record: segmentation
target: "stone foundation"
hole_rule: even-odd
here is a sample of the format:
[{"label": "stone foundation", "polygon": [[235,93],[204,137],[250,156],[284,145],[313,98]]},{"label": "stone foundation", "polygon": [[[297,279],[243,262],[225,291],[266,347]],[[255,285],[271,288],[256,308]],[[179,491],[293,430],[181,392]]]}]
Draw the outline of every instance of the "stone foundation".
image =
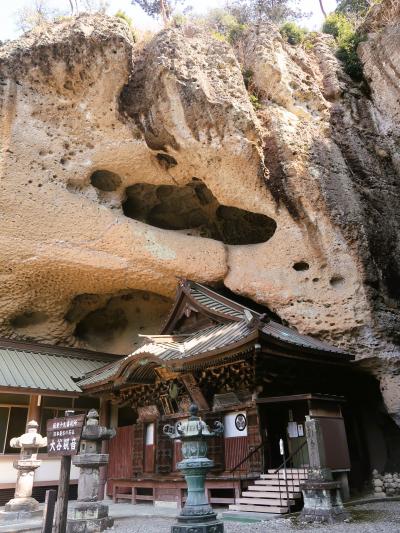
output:
[{"label": "stone foundation", "polygon": [[36,518],[40,518],[43,513],[41,510],[29,511],[23,510],[18,511],[0,511],[0,524],[7,522],[22,521],[30,520]]},{"label": "stone foundation", "polygon": [[114,523],[114,519],[110,517],[104,517],[102,518],[92,518],[94,519],[86,518],[81,520],[77,519],[68,520],[67,533],[98,533],[103,531],[112,527]]},{"label": "stone foundation", "polygon": [[300,521],[308,523],[330,523],[348,520],[350,516],[344,508],[340,494],[340,483],[335,482],[323,481],[315,482],[311,480],[301,485],[304,501],[304,507],[300,516]]}]

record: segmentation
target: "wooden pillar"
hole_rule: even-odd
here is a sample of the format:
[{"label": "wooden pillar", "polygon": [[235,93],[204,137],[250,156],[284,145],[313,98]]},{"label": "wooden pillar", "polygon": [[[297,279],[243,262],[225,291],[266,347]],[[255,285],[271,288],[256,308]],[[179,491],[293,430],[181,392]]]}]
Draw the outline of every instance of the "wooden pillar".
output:
[{"label": "wooden pillar", "polygon": [[[108,428],[110,427],[110,412],[111,410],[109,401],[103,398],[100,399],[99,420],[99,425],[104,426]],[[98,498],[100,501],[104,499],[105,493],[105,487],[107,480],[108,464],[100,468],[100,477],[98,493]],[[109,440],[102,440],[102,446],[101,453],[108,453],[109,445]]]},{"label": "wooden pillar", "polygon": [[[54,528],[54,533],[66,533],[69,493],[71,461],[71,456],[64,456],[61,457],[60,473],[58,489],[56,513]],[[74,411],[66,409],[65,414],[66,417],[74,415]]]},{"label": "wooden pillar", "polygon": [[[39,395],[30,395],[29,405],[28,412],[28,422],[32,420],[35,420],[40,426],[41,410],[41,403],[42,397]],[[43,428],[39,428],[39,432],[43,432]]]}]

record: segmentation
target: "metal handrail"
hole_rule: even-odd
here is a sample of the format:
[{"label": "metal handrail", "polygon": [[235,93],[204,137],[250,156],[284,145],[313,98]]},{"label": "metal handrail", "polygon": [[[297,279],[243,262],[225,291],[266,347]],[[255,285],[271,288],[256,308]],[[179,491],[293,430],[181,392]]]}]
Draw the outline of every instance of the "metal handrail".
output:
[{"label": "metal handrail", "polygon": [[[291,512],[290,505],[288,477],[287,476],[287,468],[293,458],[302,451],[305,446],[307,445],[307,441],[304,441],[287,459],[284,453],[283,456],[284,459],[282,464],[274,471],[274,474],[278,474],[278,483],[279,489],[281,488],[281,479],[279,473],[283,468],[284,472],[283,479],[282,479],[284,491],[286,494],[286,505],[289,513]],[[246,455],[246,457],[236,464],[233,468],[229,470],[229,473],[233,474],[246,462],[257,452],[265,446],[266,442],[263,441]],[[280,504],[282,507],[282,492],[279,490],[280,500]],[[248,479],[248,472],[246,472],[245,479]],[[306,471],[306,467],[298,469]],[[300,473],[298,473],[298,481],[300,481]],[[235,481],[235,474],[232,480]],[[236,502],[236,495],[235,500]]]},{"label": "metal handrail", "polygon": [[[291,510],[289,494],[289,488],[287,470],[288,465],[293,458],[300,453],[307,444],[307,441],[304,441],[287,459],[283,447],[283,462],[274,472],[274,474],[278,474],[278,485],[280,490],[281,483],[281,479],[279,473],[283,468],[283,473],[284,489],[286,493],[286,503],[287,509],[290,514]],[[297,474],[297,480],[300,484],[300,470],[306,471],[305,467],[298,469]],[[291,481],[293,482],[296,474],[292,469],[291,477]],[[280,497],[280,503],[282,506],[282,494],[279,489]]]},{"label": "metal handrail", "polygon": [[297,455],[300,450],[307,445],[307,441],[305,441],[286,459],[284,461],[274,472],[275,474],[277,473],[284,468],[295,455]]},{"label": "metal handrail", "polygon": [[[229,470],[229,473],[233,474],[233,485],[235,488],[235,502],[236,504],[236,488],[235,486],[236,478],[235,472],[257,452],[262,448],[265,446],[265,442],[263,440],[261,443],[248,453],[244,459],[243,459],[233,467],[233,468]],[[242,485],[242,482],[243,478],[241,474],[239,474],[239,490],[241,494]],[[247,481],[248,478],[248,473],[246,470],[246,473],[244,477]]]},{"label": "metal handrail", "polygon": [[244,463],[249,460],[250,457],[259,450],[264,447],[265,443],[263,442],[260,444],[250,452],[249,452],[247,456],[231,469],[230,468],[229,473],[233,473],[235,471]]}]

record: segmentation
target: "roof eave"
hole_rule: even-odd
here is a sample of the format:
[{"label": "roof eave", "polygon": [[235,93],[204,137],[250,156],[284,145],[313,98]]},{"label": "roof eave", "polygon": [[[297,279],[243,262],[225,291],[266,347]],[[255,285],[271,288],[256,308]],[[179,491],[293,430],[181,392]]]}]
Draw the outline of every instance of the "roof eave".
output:
[{"label": "roof eave", "polygon": [[94,391],[109,385],[108,389],[114,388],[116,381],[120,381],[124,377],[128,377],[127,371],[129,367],[142,360],[147,360],[147,363],[151,362],[152,364],[157,363],[161,367],[167,367],[173,369],[188,366],[205,361],[224,353],[232,356],[232,352],[236,352],[241,349],[257,340],[259,336],[258,330],[254,329],[245,337],[236,342],[227,346],[223,346],[217,349],[187,357],[168,359],[163,359],[152,354],[144,352],[137,356],[125,361],[115,374],[104,380],[86,385],[82,384],[80,385],[83,390]]},{"label": "roof eave", "polygon": [[293,343],[279,339],[272,335],[260,330],[261,336],[269,341],[272,346],[276,346],[285,350],[285,353],[279,353],[279,356],[288,358],[293,357],[305,359],[319,360],[322,362],[329,362],[328,361],[339,363],[349,363],[353,360],[355,356],[344,352],[323,350],[316,347],[315,348],[297,344],[298,343]]},{"label": "roof eave", "polygon": [[42,388],[38,388],[20,387],[0,385],[0,393],[23,394],[33,395],[52,396],[71,397],[76,398],[82,395],[82,390],[75,391],[57,390]]}]

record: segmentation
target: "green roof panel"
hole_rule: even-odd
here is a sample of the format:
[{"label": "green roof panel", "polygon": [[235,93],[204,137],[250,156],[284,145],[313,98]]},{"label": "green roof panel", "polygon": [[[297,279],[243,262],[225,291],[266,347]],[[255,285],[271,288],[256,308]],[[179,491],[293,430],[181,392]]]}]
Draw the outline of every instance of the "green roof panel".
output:
[{"label": "green roof panel", "polygon": [[13,349],[8,348],[0,348],[0,387],[34,390],[45,390],[63,393],[78,393],[82,392],[80,388],[75,381],[86,374],[104,366],[104,359],[96,358],[96,352],[92,353],[94,358],[53,354],[44,352],[17,349]]}]

